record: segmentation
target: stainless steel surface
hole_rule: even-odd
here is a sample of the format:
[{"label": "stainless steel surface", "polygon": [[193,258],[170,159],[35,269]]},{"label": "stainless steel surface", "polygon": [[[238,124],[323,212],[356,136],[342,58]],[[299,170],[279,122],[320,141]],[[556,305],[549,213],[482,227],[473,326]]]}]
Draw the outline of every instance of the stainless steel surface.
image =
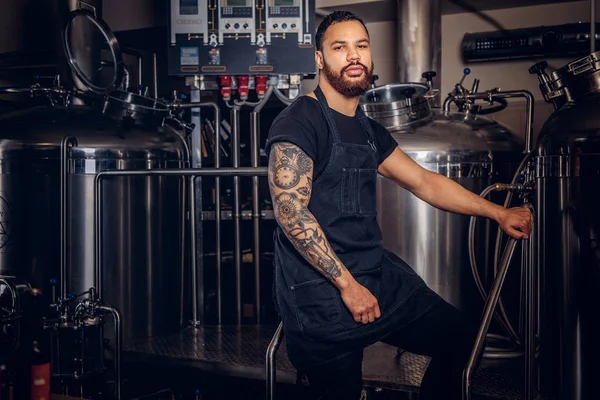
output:
[{"label": "stainless steel surface", "polygon": [[[422,82],[422,74],[426,71],[435,71],[437,75],[438,89],[442,78],[441,59],[441,0],[397,0],[397,41],[398,45],[397,64],[397,82]],[[434,106],[439,107],[440,99],[437,97],[432,100]]]},{"label": "stainless steel surface", "polygon": [[481,358],[485,341],[494,312],[497,305],[506,276],[517,242],[515,238],[509,238],[501,262],[498,274],[495,278],[491,288],[490,293],[485,305],[481,323],[472,352],[469,358],[463,374],[463,400],[471,400],[472,396],[472,381],[474,371]]},{"label": "stainless steel surface", "polygon": [[[252,199],[253,221],[253,236],[254,242],[253,257],[253,261],[255,269],[255,294],[256,320],[257,324],[261,324],[261,307],[260,262],[260,223],[261,215],[259,205],[259,179],[257,175],[252,178]],[[259,167],[260,161],[260,126],[259,113],[254,111],[250,113],[251,167]]]},{"label": "stainless steel surface", "polygon": [[[404,259],[426,282],[431,288],[456,307],[470,314],[475,320],[479,319],[482,305],[469,269],[468,233],[469,217],[442,211],[424,202],[386,178],[378,177],[377,196],[378,218],[382,230],[384,246]],[[387,126],[401,149],[410,157],[426,169],[445,175],[478,195],[486,187],[495,182],[509,182],[522,156],[523,145],[513,133],[502,125],[482,117],[466,118],[464,114],[452,113],[446,116],[432,109],[432,116],[421,125],[417,124],[408,128]],[[477,249],[480,258],[479,265],[487,265],[486,242],[481,240]],[[486,237],[486,228],[482,223],[477,232],[477,237]]]},{"label": "stainless steel surface", "polygon": [[[597,210],[600,199],[600,176],[597,169],[600,164],[600,122],[597,117],[600,106],[600,94],[596,91],[566,104],[552,114],[542,128],[537,143],[536,178],[538,193],[536,209],[539,263],[538,267],[541,284],[540,302],[541,316],[540,339],[540,389],[551,400],[567,398],[575,400],[587,400],[597,397],[595,372],[600,351],[596,341],[600,334],[600,327],[597,322],[600,286],[598,242],[600,227],[600,215]],[[583,74],[582,80],[590,79]]]},{"label": "stainless steel surface", "polygon": [[276,390],[276,355],[283,338],[283,325],[284,324],[280,323],[277,328],[269,345],[267,349],[266,356],[266,369],[265,373],[266,383],[266,400],[275,400],[276,396],[275,394]]},{"label": "stainless steel surface", "polygon": [[369,90],[366,94],[361,97],[360,103],[361,107],[367,114],[371,118],[375,119],[383,125],[390,128],[395,127],[426,123],[431,114],[429,99],[427,96],[429,89],[427,85],[410,83],[401,83],[382,86]]},{"label": "stainless steel surface", "polygon": [[[540,312],[539,372],[540,392],[550,400],[568,399],[587,400],[597,397],[596,381],[597,361],[600,356],[598,313],[600,305],[600,277],[598,270],[600,255],[598,244],[600,227],[600,216],[598,205],[600,201],[600,122],[598,118],[600,107],[600,73],[598,51],[587,57],[579,59],[552,73],[551,89],[559,89],[565,101],[545,122],[538,137],[535,180],[537,188],[536,210],[537,260],[537,278],[540,282],[539,303]],[[546,98],[552,98],[553,92],[542,85]]]},{"label": "stainless steel surface", "polygon": [[[241,324],[242,313],[241,286],[241,243],[240,220],[240,184],[238,176],[233,176],[233,199],[234,203],[233,208],[234,232],[234,256],[236,283],[236,296],[237,318],[238,324]],[[232,136],[231,140],[232,164],[233,168],[238,168],[240,161],[240,107],[236,105],[231,109],[231,124]]]},{"label": "stainless steel surface", "polygon": [[[137,127],[120,127],[94,110],[82,107],[65,110],[58,106],[31,109],[3,116],[0,121],[1,152],[0,186],[6,214],[3,218],[9,228],[2,236],[7,239],[0,257],[0,271],[17,275],[29,280],[48,297],[52,290],[49,279],[60,277],[61,240],[60,205],[60,145],[65,136],[77,137],[78,145],[70,150],[71,173],[69,177],[69,215],[68,292],[82,293],[94,285],[94,237],[89,234],[94,216],[94,175],[106,169],[178,168],[184,165],[185,147],[178,134],[167,126],[154,130]],[[103,296],[105,303],[119,309],[124,316],[124,338],[165,333],[180,329],[182,316],[188,311],[180,307],[181,279],[173,266],[180,260],[181,184],[179,179],[153,178],[149,180],[119,178],[106,183],[103,202],[105,209],[104,263],[102,267],[105,278]]]}]

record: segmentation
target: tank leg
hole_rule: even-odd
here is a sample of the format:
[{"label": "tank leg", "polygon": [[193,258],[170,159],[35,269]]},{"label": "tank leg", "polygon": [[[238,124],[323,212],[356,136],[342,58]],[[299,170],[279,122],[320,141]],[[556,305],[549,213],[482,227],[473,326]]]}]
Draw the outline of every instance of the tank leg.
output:
[{"label": "tank leg", "polygon": [[507,273],[509,265],[512,259],[517,242],[515,238],[510,238],[502,257],[498,273],[492,285],[489,296],[485,305],[482,321],[476,337],[475,344],[463,373],[463,400],[471,400],[472,393],[471,386],[472,376],[475,369],[481,358],[486,336],[500,296],[500,292],[504,283]]}]

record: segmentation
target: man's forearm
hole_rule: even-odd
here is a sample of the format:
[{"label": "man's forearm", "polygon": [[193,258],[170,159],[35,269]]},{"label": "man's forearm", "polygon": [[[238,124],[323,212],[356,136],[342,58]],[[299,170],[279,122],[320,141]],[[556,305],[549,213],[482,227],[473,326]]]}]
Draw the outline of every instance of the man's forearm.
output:
[{"label": "man's forearm", "polygon": [[353,278],[336,255],[319,224],[313,215],[293,193],[282,193],[275,199],[275,213],[277,220],[283,231],[298,252],[316,269],[340,289],[344,289]]},{"label": "man's forearm", "polygon": [[476,194],[468,190],[456,182],[444,176],[432,172],[427,174],[426,180],[417,188],[413,192],[414,195],[437,208],[451,212],[488,218],[497,221],[504,210],[504,208],[494,203],[488,201]]}]

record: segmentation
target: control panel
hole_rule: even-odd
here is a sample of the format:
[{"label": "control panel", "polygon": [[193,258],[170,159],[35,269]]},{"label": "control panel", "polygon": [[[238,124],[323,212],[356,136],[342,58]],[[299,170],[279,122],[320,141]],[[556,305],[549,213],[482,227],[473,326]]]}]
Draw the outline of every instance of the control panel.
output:
[{"label": "control panel", "polygon": [[[303,8],[309,9],[304,4],[308,2],[307,0],[267,0],[269,5],[268,7],[266,21],[266,39],[267,43],[271,43],[271,38],[279,34],[296,34],[299,43],[310,43],[311,37],[309,34],[309,25],[308,14],[303,13]],[[302,34],[305,32],[308,34],[306,37]]]},{"label": "control panel", "polygon": [[315,19],[315,0],[170,0],[170,45],[168,51],[168,73],[174,76],[205,75],[311,75],[315,74],[313,32],[316,32]]},{"label": "control panel", "polygon": [[208,44],[209,37],[208,34],[208,7],[202,7],[202,0],[175,0],[171,2],[170,8],[171,18],[170,41],[171,45],[176,45],[176,36],[179,34],[188,34],[193,33],[202,37],[204,44]]},{"label": "control panel", "polygon": [[218,23],[219,31],[218,37],[219,39],[219,44],[223,44],[226,37],[239,39],[241,34],[243,38],[250,38],[250,43],[255,44],[256,40],[255,13],[254,0],[220,0],[219,15]]}]

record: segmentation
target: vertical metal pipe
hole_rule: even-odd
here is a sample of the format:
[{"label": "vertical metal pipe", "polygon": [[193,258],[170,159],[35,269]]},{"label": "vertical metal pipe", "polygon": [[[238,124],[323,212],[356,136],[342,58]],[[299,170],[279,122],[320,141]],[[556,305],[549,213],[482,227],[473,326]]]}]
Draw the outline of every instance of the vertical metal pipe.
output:
[{"label": "vertical metal pipe", "polygon": [[[198,327],[203,320],[204,312],[203,262],[202,250],[197,247],[202,245],[202,225],[197,225],[202,219],[202,178],[190,177],[189,195],[190,207],[190,228],[192,281],[192,297],[193,301],[192,312],[193,318],[192,325]],[[191,121],[195,127],[191,134],[191,168],[202,168],[202,118],[200,106],[191,107]],[[190,94],[191,103],[200,103],[200,89],[192,86]],[[154,70],[156,73],[156,58],[154,53]],[[156,83],[156,75],[152,80]]]},{"label": "vertical metal pipe", "polygon": [[114,324],[115,344],[116,349],[115,352],[115,360],[114,358],[116,377],[116,385],[115,389],[116,395],[116,399],[119,400],[121,399],[121,363],[122,341],[122,320],[119,311],[114,308],[105,306],[98,307],[102,310],[109,312],[113,315]]},{"label": "vertical metal pipe", "polygon": [[153,52],[153,88],[154,98],[158,98],[158,73],[157,68],[158,70],[157,61],[157,54]]},{"label": "vertical metal pipe", "polygon": [[[397,31],[398,35],[397,64],[397,78],[399,82],[422,82],[422,73],[431,70],[436,72],[438,85],[441,79],[441,0],[397,0]],[[431,100],[433,107],[440,107],[440,96],[436,96]]]},{"label": "vertical metal pipe", "polygon": [[596,50],[596,34],[595,19],[596,9],[595,11],[596,5],[596,0],[590,0],[590,53],[594,53]]},{"label": "vertical metal pipe", "polygon": [[[221,287],[222,256],[221,241],[221,181],[218,175],[215,178],[215,211],[216,233],[216,257],[217,279],[217,304],[218,324],[222,324],[222,310]],[[220,132],[221,116],[219,107],[215,104],[215,144],[214,163],[215,168],[220,168],[221,160],[221,137]]]},{"label": "vertical metal pipe", "polygon": [[60,273],[60,293],[61,299],[66,299],[67,293],[68,254],[69,226],[69,188],[69,153],[70,147],[77,146],[77,142],[76,138],[69,136],[65,136],[61,143],[61,175],[60,180],[61,192],[60,196],[61,200],[61,209],[60,213],[61,223],[61,236]]},{"label": "vertical metal pipe", "polygon": [[463,373],[463,400],[471,400],[472,393],[471,388],[472,375],[481,356],[485,343],[485,339],[499,299],[500,295],[517,242],[514,238],[509,238],[507,245],[502,257],[498,273],[493,283],[487,300],[485,306],[481,324],[477,334],[474,346]]},{"label": "vertical metal pipe", "polygon": [[[256,320],[257,324],[261,324],[261,307],[260,262],[261,258],[260,251],[260,219],[259,194],[259,185],[258,176],[252,176],[252,204],[254,245],[253,258],[255,269],[255,288]],[[250,116],[251,140],[251,167],[258,167],[260,162],[260,124],[259,113],[255,112],[251,112]]]},{"label": "vertical metal pipe", "polygon": [[[535,304],[534,293],[534,288],[533,249],[535,241],[535,231],[532,231],[528,240],[522,241],[522,269],[524,278],[522,282],[524,287],[523,328],[524,362],[525,380],[525,400],[534,400],[533,389],[534,391],[534,368],[535,346],[535,325],[534,321],[535,315],[534,308]],[[535,209],[530,205],[530,210],[534,216]]]},{"label": "vertical metal pipe", "polygon": [[[234,200],[233,210],[234,234],[234,256],[236,280],[237,323],[241,325],[241,317],[242,313],[241,302],[241,243],[240,220],[240,183],[239,176],[234,176],[233,179],[234,188],[233,192]],[[240,106],[234,106],[231,112],[232,146],[232,168],[239,168],[240,158]]]},{"label": "vertical metal pipe", "polygon": [[138,56],[138,90],[141,90],[143,83],[143,59],[140,54],[140,56]]},{"label": "vertical metal pipe", "polygon": [[191,242],[190,247],[192,271],[191,269],[192,291],[192,297],[193,301],[192,308],[192,313],[193,319],[192,324],[197,327],[200,323],[199,318],[199,308],[202,303],[200,298],[199,281],[199,275],[201,275],[197,269],[198,267],[196,249],[196,215],[195,192],[195,176],[190,176],[190,186],[189,197],[191,214],[190,219]]},{"label": "vertical metal pipe", "polygon": [[103,296],[102,273],[102,206],[102,188],[101,175],[97,174],[95,178],[96,196],[94,204],[95,212],[95,258],[94,285],[97,290],[97,297],[98,301],[102,301]]}]

